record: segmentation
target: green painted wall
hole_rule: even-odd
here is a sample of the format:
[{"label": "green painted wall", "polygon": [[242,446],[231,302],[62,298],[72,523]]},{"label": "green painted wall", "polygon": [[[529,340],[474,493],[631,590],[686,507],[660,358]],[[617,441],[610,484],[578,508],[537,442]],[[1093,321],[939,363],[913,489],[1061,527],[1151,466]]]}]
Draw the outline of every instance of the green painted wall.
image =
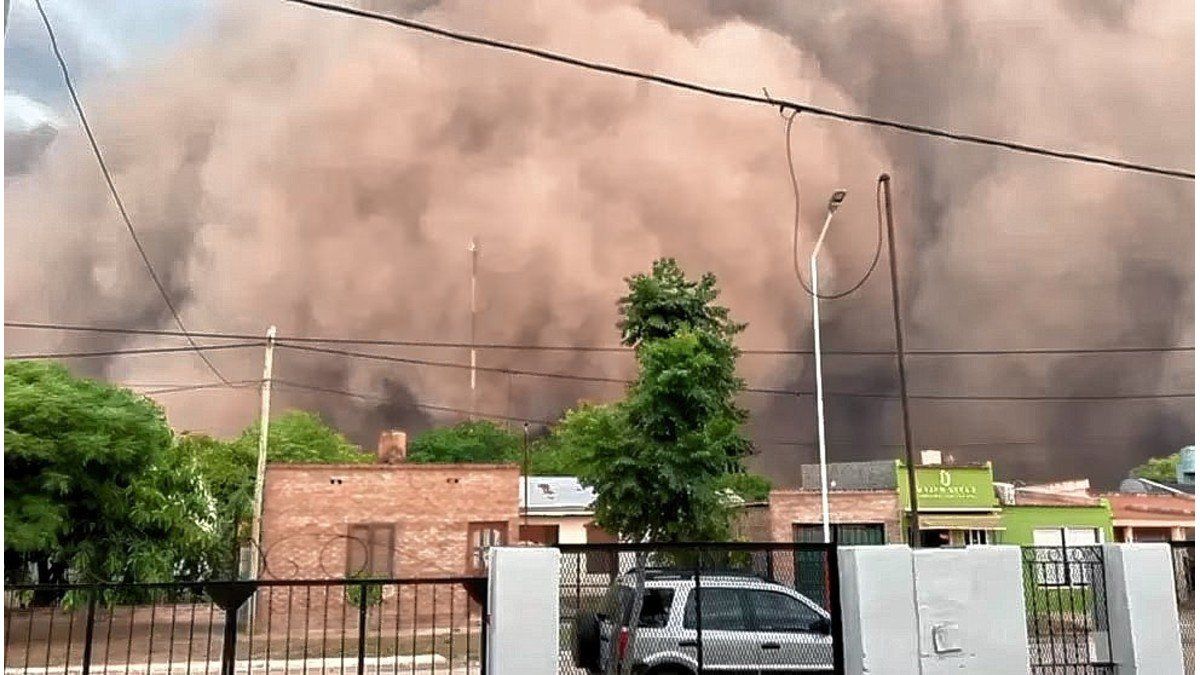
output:
[{"label": "green painted wall", "polygon": [[1049,528],[1078,527],[1102,528],[1106,542],[1113,542],[1112,517],[1111,510],[1106,500],[1101,500],[1101,506],[1004,506],[1002,510],[1002,522],[1005,529],[999,533],[999,543],[1006,544],[1033,545],[1033,529]]},{"label": "green painted wall", "polygon": [[[966,508],[991,508],[999,505],[993,489],[993,471],[990,462],[981,466],[917,466],[915,473],[918,496],[918,506],[921,511],[943,509]],[[898,461],[896,467],[900,500],[904,509],[910,509],[907,473],[903,463]]]}]

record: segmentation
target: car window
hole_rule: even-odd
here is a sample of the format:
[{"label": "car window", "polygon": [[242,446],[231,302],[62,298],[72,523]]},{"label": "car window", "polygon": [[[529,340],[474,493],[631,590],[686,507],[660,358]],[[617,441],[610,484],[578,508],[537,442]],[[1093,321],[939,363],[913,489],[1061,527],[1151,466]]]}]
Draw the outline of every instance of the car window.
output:
[{"label": "car window", "polygon": [[754,617],[756,629],[761,631],[782,632],[819,632],[823,617],[807,605],[793,597],[778,592],[755,590],[751,591],[750,604]]},{"label": "car window", "polygon": [[[716,588],[712,589],[702,589],[701,604],[702,630],[749,630],[749,623],[745,614],[741,596],[746,592],[739,589],[729,589]],[[685,609],[684,628],[696,629],[696,593],[693,589],[689,594]]]},{"label": "car window", "polygon": [[[666,627],[674,594],[673,589],[664,588],[658,589],[645,589],[643,597],[643,601],[640,613],[639,627],[652,628],[661,628]],[[628,625],[630,615],[633,609],[634,589],[623,585],[618,592],[621,606],[622,625]]]}]

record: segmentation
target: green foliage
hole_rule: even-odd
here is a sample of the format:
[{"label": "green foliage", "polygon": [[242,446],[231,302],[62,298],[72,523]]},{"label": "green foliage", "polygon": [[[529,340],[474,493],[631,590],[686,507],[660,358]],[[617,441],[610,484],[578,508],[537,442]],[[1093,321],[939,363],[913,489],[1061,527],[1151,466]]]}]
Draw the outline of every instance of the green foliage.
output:
[{"label": "green foliage", "polygon": [[650,275],[641,273],[625,279],[630,293],[618,300],[618,307],[622,318],[617,325],[621,332],[622,344],[635,346],[647,341],[666,338],[685,328],[708,332],[720,337],[731,337],[744,329],[746,325],[730,322],[728,308],[714,304],[719,295],[714,274],[705,273],[698,282],[688,280],[673,257],[655,260]]},{"label": "green foliage", "polygon": [[741,462],[751,445],[740,433],[748,414],[733,401],[745,384],[736,374],[737,351],[732,338],[746,326],[730,321],[727,309],[713,304],[719,294],[714,276],[706,273],[699,282],[689,281],[673,259],[656,260],[649,275],[641,274],[626,279],[631,292],[620,300],[622,341],[637,348],[639,375],[623,402],[610,406],[604,428],[590,436],[579,478],[597,491],[596,520],[604,528],[631,540],[674,541],[724,540],[730,536],[732,508],[721,489],[746,482],[726,475],[742,471]]},{"label": "green foliage", "polygon": [[1153,457],[1131,470],[1130,475],[1134,477],[1147,479],[1160,482],[1175,482],[1177,477],[1177,469],[1180,459],[1180,453],[1176,452],[1165,457]]},{"label": "green foliage", "polygon": [[215,508],[200,478],[196,460],[176,447],[162,410],[148,399],[121,388],[71,376],[65,368],[51,363],[11,361],[5,363],[5,552],[7,580],[21,579],[31,564],[39,581],[148,581],[207,574],[206,557],[214,542]]},{"label": "green foliage", "polygon": [[770,480],[758,474],[744,473],[728,473],[717,479],[716,483],[718,491],[728,490],[745,502],[762,502],[767,500],[772,486]]},{"label": "green foliage", "polygon": [[[308,463],[358,463],[375,461],[375,455],[363,451],[322,420],[317,414],[305,411],[292,410],[271,421],[268,430],[268,461],[275,462]],[[261,426],[255,423],[243,431],[235,443],[244,448],[249,448],[256,458]]]},{"label": "green foliage", "polygon": [[[381,604],[383,597],[383,588],[382,584],[360,583],[351,583],[346,586],[345,592],[348,606],[359,608],[364,604],[369,608]],[[353,574],[347,579],[354,580],[371,578],[368,573],[360,571]]]},{"label": "green foliage", "polygon": [[623,432],[619,427],[626,421],[617,405],[603,405],[583,404],[578,407],[567,411],[548,436],[535,443],[531,451],[531,474],[539,475],[577,476],[583,469],[588,457],[595,453],[599,446],[610,443],[612,439],[620,436]]},{"label": "green foliage", "polygon": [[503,463],[520,461],[522,439],[521,434],[506,429],[490,421],[465,421],[453,426],[433,429],[419,435],[410,442],[408,450],[408,461],[420,463]]}]

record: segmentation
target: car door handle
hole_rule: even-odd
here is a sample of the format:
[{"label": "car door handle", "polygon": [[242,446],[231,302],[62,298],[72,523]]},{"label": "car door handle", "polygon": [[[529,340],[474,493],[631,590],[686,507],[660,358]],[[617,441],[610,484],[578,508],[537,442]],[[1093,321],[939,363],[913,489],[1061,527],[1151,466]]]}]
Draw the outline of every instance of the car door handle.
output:
[{"label": "car door handle", "polygon": [[694,648],[698,646],[697,640],[682,640],[677,644],[681,647],[689,647]]},{"label": "car door handle", "polygon": [[781,645],[778,643],[772,642],[762,643],[761,648],[765,650],[776,650],[781,649]]}]

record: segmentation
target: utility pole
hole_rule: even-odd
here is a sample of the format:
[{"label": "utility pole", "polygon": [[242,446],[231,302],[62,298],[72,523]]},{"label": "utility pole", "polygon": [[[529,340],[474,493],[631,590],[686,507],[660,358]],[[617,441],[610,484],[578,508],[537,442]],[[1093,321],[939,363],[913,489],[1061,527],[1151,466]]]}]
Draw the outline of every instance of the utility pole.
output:
[{"label": "utility pole", "polygon": [[476,237],[472,236],[467,249],[471,254],[470,303],[470,392],[469,419],[474,420],[475,418],[477,397],[476,392],[477,376],[476,372],[477,356],[476,348],[477,328],[477,304],[476,300],[477,288],[477,268],[479,248]]},{"label": "utility pole", "polygon": [[263,504],[263,497],[269,429],[270,400],[272,383],[273,353],[275,345],[276,327],[272,325],[267,332],[267,341],[264,359],[263,377],[261,387],[260,428],[254,491],[254,499],[251,541],[250,578],[258,581],[260,572],[261,533]]},{"label": "utility pole", "polygon": [[920,535],[918,501],[915,466],[905,365],[905,353],[901,315],[901,304],[898,283],[897,263],[890,182],[890,176],[884,172],[879,179],[883,186],[889,252],[891,287],[898,373],[900,392],[905,459],[910,507],[909,533],[910,547],[920,548]]},{"label": "utility pole", "polygon": [[846,190],[837,190],[831,195],[827,208],[827,215],[810,257],[810,274],[812,310],[815,378],[816,382],[816,407],[820,472],[823,539],[826,544],[831,543],[831,533],[829,508],[827,459],[825,429],[820,327],[820,299],[819,290],[818,256],[831,224],[834,214],[846,196]]}]

